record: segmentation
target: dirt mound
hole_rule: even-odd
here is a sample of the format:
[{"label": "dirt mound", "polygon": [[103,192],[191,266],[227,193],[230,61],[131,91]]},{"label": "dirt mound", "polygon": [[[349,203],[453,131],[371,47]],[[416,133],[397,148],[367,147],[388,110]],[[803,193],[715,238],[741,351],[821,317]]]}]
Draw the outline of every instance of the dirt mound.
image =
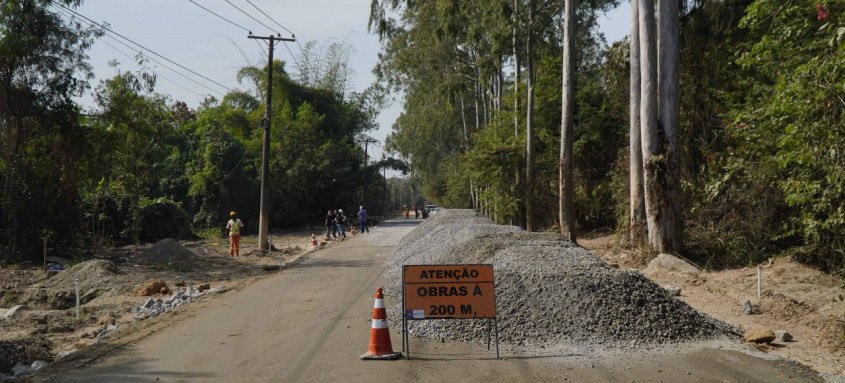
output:
[{"label": "dirt mound", "polygon": [[75,304],[74,281],[78,281],[80,293],[80,303],[84,304],[102,295],[113,291],[116,287],[121,285],[120,281],[126,277],[111,261],[96,259],[79,263],[68,269],[60,272],[55,276],[47,280],[41,285],[35,285],[36,289],[29,290],[24,301],[36,305],[36,307],[56,309],[66,309],[71,307]]},{"label": "dirt mound", "polygon": [[96,259],[79,263],[70,268],[59,273],[50,279],[44,287],[61,289],[66,287],[73,288],[74,284],[74,279],[78,279],[79,286],[100,286],[118,276],[120,272],[116,265],[107,260]]},{"label": "dirt mound", "polygon": [[[500,226],[461,211],[454,214],[446,209],[414,231],[415,236],[397,249],[390,258],[388,276],[400,276],[402,264],[437,264],[492,263],[496,274],[496,292],[501,340],[506,343],[539,345],[570,344],[613,346],[618,345],[649,344],[698,340],[736,334],[735,329],[697,312],[684,303],[672,297],[663,289],[638,273],[611,268],[588,251],[553,233],[528,233],[512,226]],[[487,322],[482,320],[411,321],[410,332],[418,336],[468,341],[486,341]],[[388,297],[400,301],[401,278],[390,278],[397,282],[386,289]],[[395,326],[402,319],[395,307],[388,316]]]},{"label": "dirt mound", "polygon": [[197,256],[190,250],[182,245],[177,241],[171,238],[167,238],[157,242],[149,249],[137,255],[135,259],[146,262],[162,264],[187,263],[197,260]]}]

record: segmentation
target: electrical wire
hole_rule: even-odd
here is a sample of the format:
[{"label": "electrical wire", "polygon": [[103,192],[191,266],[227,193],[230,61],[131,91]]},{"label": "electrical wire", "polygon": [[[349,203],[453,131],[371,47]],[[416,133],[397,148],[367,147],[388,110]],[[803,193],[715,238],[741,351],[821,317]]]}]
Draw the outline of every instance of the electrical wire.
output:
[{"label": "electrical wire", "polygon": [[[270,16],[249,0],[245,1],[274,23],[287,32],[290,33],[292,38],[293,38],[300,50],[300,52],[305,52],[299,41],[296,37],[294,32],[287,28],[282,25]],[[293,58],[293,54],[288,47],[288,50]]]},{"label": "electrical wire", "polygon": [[86,20],[92,24],[112,33],[113,34],[161,58],[197,76],[217,85],[230,92],[234,90],[193,70],[168,58],[145,46],[140,44],[105,26],[96,22],[85,16],[80,14],[73,10],[59,3],[54,3],[58,6]]},{"label": "electrical wire", "polygon": [[[203,97],[204,95],[197,92],[191,89],[186,87],[179,83],[155,71],[151,70],[156,76],[168,81],[181,88],[198,96]],[[99,40],[102,42],[124,56],[134,61],[135,59],[128,54],[119,49],[105,40]]]},{"label": "electrical wire", "polygon": [[280,35],[280,33],[262,22],[254,17],[248,13],[244,11],[234,4],[228,0],[223,0],[227,3],[248,17],[253,20],[257,22],[266,28]]},{"label": "electrical wire", "polygon": [[[224,96],[224,94],[180,72],[148,55],[144,55],[143,52],[139,52],[139,54],[153,62],[158,64],[176,74],[184,78],[221,96]],[[107,37],[133,51],[137,48],[133,47],[109,34],[103,34]],[[87,25],[93,26],[97,24],[86,20]],[[65,11],[65,14],[72,18],[75,16],[71,13]],[[167,79],[166,77],[162,76],[163,78]],[[104,40],[99,40],[104,42]],[[172,82],[174,80],[169,80]]]},{"label": "electrical wire", "polygon": [[259,47],[264,54],[264,56],[268,56],[268,53],[264,47],[258,40],[254,39],[253,39],[255,42]]},{"label": "electrical wire", "polygon": [[192,0],[187,0],[191,3],[216,16],[221,19],[237,27],[246,31],[250,34],[252,34],[252,32],[248,29],[222,16],[218,14],[199,4]]},{"label": "electrical wire", "polygon": [[249,0],[246,0],[247,4],[248,3],[266,17],[272,21],[281,28],[292,35],[292,37],[296,35],[290,30],[279,23],[258,7]]}]

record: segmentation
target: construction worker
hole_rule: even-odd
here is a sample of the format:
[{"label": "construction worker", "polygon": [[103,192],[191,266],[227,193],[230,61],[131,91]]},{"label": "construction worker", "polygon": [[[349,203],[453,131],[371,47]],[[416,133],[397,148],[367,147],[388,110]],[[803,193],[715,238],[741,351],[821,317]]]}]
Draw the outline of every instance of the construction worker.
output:
[{"label": "construction worker", "polygon": [[357,215],[359,219],[360,227],[360,231],[363,235],[364,232],[370,233],[369,232],[367,224],[367,212],[364,208],[364,206],[360,206]]},{"label": "construction worker", "polygon": [[244,227],[244,225],[241,220],[237,218],[235,211],[230,211],[230,219],[227,224],[225,228],[229,231],[230,247],[230,256],[239,256],[239,249],[240,229]]}]

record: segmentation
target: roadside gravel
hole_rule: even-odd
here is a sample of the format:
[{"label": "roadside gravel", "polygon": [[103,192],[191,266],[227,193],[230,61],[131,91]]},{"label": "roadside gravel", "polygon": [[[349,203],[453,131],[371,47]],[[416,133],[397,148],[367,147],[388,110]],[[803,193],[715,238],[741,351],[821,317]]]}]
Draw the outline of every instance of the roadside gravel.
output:
[{"label": "roadside gravel", "polygon": [[[737,331],[726,324],[696,311],[635,271],[619,270],[611,267],[588,251],[553,233],[528,233],[515,226],[496,225],[489,219],[477,217],[472,210],[443,210],[407,235],[387,261],[387,280],[396,281],[386,288],[386,295],[395,302],[401,302],[401,269],[404,264],[453,264],[484,263],[493,264],[496,277],[496,293],[500,338],[506,344],[545,347],[576,345],[607,347],[637,346],[694,341],[735,336]],[[444,320],[412,321],[408,330],[413,335],[436,339],[484,342],[487,338],[488,322],[483,320]],[[392,326],[401,326],[401,309],[398,305],[391,308],[388,316]]]}]

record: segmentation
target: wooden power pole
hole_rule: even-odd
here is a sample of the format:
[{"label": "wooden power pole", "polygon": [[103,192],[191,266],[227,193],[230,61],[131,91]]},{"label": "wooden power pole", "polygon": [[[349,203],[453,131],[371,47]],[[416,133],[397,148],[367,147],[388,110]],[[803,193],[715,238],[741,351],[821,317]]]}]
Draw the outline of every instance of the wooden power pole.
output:
[{"label": "wooden power pole", "polygon": [[272,114],[272,90],[273,58],[274,44],[279,41],[287,41],[294,42],[295,38],[283,38],[279,36],[255,36],[250,33],[248,39],[268,40],[268,66],[267,89],[265,115],[261,123],[264,130],[263,135],[262,160],[260,198],[259,239],[259,251],[263,253],[269,250],[268,234],[269,228],[269,158],[270,130]]},{"label": "wooden power pole", "polygon": [[[368,164],[368,144],[371,143],[375,143],[379,141],[372,139],[368,137],[366,137],[363,142],[365,146],[365,158],[364,167],[365,169]],[[364,207],[364,200],[366,177],[366,172],[364,175],[364,179],[362,180],[361,193],[361,201],[360,205]]]}]

